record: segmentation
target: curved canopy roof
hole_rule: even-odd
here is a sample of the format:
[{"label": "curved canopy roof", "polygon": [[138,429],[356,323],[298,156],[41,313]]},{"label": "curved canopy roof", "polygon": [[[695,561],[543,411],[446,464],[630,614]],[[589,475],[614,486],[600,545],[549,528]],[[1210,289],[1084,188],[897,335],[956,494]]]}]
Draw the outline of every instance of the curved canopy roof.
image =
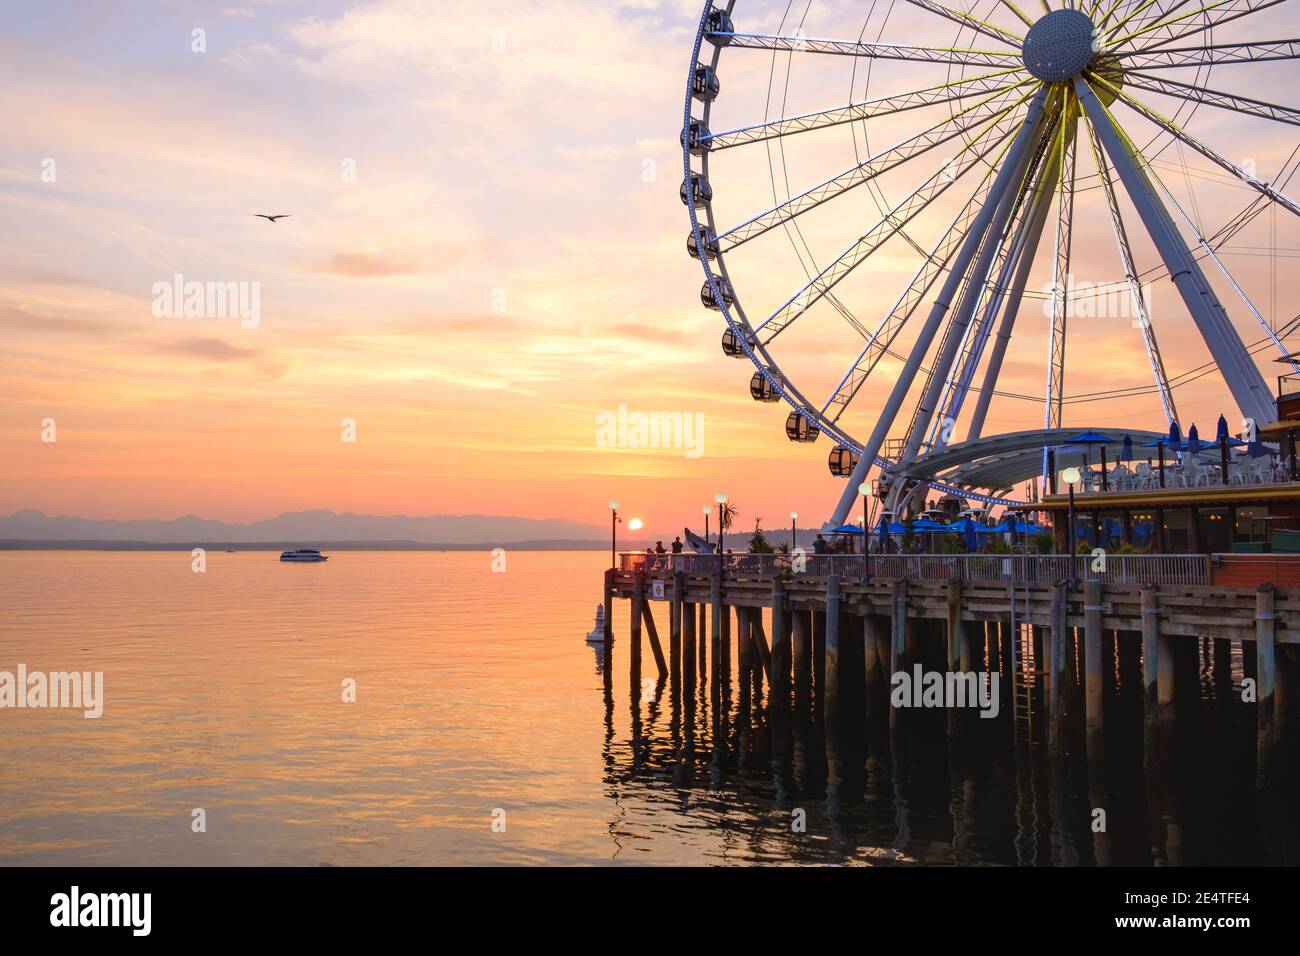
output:
[{"label": "curved canopy roof", "polygon": [[[1093,463],[1099,461],[1101,448],[1105,447],[1108,461],[1116,461],[1121,453],[1125,436],[1132,438],[1135,457],[1147,458],[1147,452],[1137,450],[1142,443],[1163,436],[1163,432],[1103,427],[1081,427],[1068,429],[1040,429],[1003,434],[950,445],[923,457],[897,472],[896,476],[940,481],[974,489],[1005,490],[1042,473],[1042,447],[1057,448],[1057,468],[1075,463],[1086,454]],[[1087,432],[1109,440],[1104,444],[1068,445],[1068,439]]]}]

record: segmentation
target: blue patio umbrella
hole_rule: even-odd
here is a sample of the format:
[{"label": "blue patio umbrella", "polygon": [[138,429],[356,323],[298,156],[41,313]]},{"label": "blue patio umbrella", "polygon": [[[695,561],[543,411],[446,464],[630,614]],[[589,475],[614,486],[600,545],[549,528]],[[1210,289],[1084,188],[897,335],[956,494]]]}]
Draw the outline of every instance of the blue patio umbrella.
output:
[{"label": "blue patio umbrella", "polygon": [[858,526],[850,524],[844,524],[833,529],[832,528],[832,533],[841,534],[859,534],[863,533],[863,529]]},{"label": "blue patio umbrella", "polygon": [[1109,444],[1114,440],[1097,432],[1084,432],[1075,435],[1065,440],[1062,444],[1067,446],[1074,445]]},{"label": "blue patio umbrella", "polygon": [[1220,443],[1225,439],[1229,437],[1228,424],[1225,417],[1221,414],[1218,419],[1217,424],[1215,442],[1216,444]]},{"label": "blue patio umbrella", "polygon": [[948,530],[949,526],[938,523],[929,519],[922,518],[914,521],[912,525],[913,530],[926,532],[931,531],[944,531]]},{"label": "blue patio umbrella", "polygon": [[1181,431],[1177,420],[1170,422],[1169,431],[1169,439],[1168,444],[1176,449],[1180,447],[1182,443]]},{"label": "blue patio umbrella", "polygon": [[1132,436],[1126,434],[1124,438],[1122,449],[1119,460],[1127,462],[1134,460],[1133,443]]},{"label": "blue patio umbrella", "polygon": [[1194,457],[1198,456],[1202,448],[1202,444],[1199,438],[1197,426],[1192,423],[1187,436],[1186,451]]},{"label": "blue patio umbrella", "polygon": [[1266,456],[1273,453],[1267,446],[1257,441],[1253,441],[1248,443],[1241,443],[1245,446],[1238,454],[1254,459]]}]

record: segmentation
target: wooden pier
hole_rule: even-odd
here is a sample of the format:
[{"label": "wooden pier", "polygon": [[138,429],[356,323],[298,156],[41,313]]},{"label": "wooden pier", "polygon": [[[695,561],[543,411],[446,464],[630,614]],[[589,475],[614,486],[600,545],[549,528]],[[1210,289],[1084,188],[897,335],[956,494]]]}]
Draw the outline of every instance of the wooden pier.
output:
[{"label": "wooden pier", "polygon": [[[895,555],[794,559],[777,555],[657,555],[621,554],[619,567],[605,573],[607,646],[614,647],[614,601],[630,600],[629,654],[634,686],[642,682],[642,636],[648,637],[654,671],[674,688],[695,686],[697,672],[707,671],[712,701],[730,676],[733,642],[746,705],[765,689],[773,761],[789,760],[791,716],[810,712],[826,727],[827,764],[834,768],[840,736],[862,734],[873,719],[893,726],[904,716],[888,700],[893,676],[922,664],[926,671],[998,673],[1002,706],[1010,711],[1018,743],[1059,758],[1078,754],[1099,765],[1105,758],[1105,689],[1121,677],[1141,689],[1144,758],[1149,765],[1165,760],[1179,714],[1199,708],[1203,660],[1218,694],[1237,694],[1256,714],[1256,785],[1265,790],[1277,786],[1294,747],[1297,672],[1300,668],[1300,589],[1214,584],[1208,555],[1204,570],[1157,556],[1126,556],[1124,563],[1096,571],[1087,557],[1028,555],[1009,556]],[[959,736],[974,710],[948,714],[950,734]]]}]

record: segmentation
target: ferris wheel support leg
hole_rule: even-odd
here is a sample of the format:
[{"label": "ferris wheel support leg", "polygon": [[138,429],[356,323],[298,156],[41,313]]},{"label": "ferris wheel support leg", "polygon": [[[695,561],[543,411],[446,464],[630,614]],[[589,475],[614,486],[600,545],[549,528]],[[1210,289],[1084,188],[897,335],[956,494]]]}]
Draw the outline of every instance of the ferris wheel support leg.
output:
[{"label": "ferris wheel support leg", "polygon": [[[947,310],[987,235],[1000,233],[1005,220],[994,224],[996,212],[1009,212],[1010,203],[1029,156],[1029,146],[1041,126],[1048,92],[1045,84],[1034,97],[1020,129],[991,188],[984,207],[968,233],[950,269],[948,276],[879,416],[870,437],[862,449],[860,458],[836,506],[832,520],[835,525],[843,523],[857,500],[859,486],[866,478],[902,405]],[[936,385],[942,386],[946,369],[936,371]]]},{"label": "ferris wheel support leg", "polygon": [[1022,301],[1029,274],[1035,258],[1051,207],[1058,169],[1054,160],[1045,164],[1035,192],[1022,246],[1017,253],[1015,272],[1008,289],[1003,310],[967,434],[968,441],[981,437],[991,400]]},{"label": "ferris wheel support leg", "polygon": [[1084,79],[1075,78],[1076,93],[1169,272],[1242,414],[1264,424],[1276,420],[1276,406],[1271,393],[1196,260],[1172,220],[1151,183],[1136,161],[1105,108]]},{"label": "ferris wheel support leg", "polygon": [[[997,251],[1031,158],[1029,142],[1037,137],[1043,115],[1040,111],[1034,127],[1022,129],[1023,138],[1016,144],[1023,148],[1014,156],[1009,156],[989,199],[991,216],[982,229],[972,234],[968,241],[974,240],[972,252],[977,251],[966,288],[951,319],[932,368],[931,376],[916,409],[895,469],[901,475],[915,461],[924,435],[937,408],[942,386],[952,367],[966,327],[970,322],[979,299],[973,284],[988,273]],[[904,494],[903,481],[894,484],[886,501],[888,507],[898,515],[913,493]],[[934,307],[942,314],[951,298],[941,297]]]}]

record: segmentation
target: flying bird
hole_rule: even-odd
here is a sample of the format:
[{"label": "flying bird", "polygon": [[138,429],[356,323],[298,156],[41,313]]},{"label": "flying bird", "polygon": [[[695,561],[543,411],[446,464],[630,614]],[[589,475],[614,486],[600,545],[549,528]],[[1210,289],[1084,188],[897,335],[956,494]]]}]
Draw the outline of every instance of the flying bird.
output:
[{"label": "flying bird", "polygon": [[273,223],[282,218],[287,218],[292,214],[279,214],[275,215],[261,214],[253,214],[257,217],[264,218]]}]

